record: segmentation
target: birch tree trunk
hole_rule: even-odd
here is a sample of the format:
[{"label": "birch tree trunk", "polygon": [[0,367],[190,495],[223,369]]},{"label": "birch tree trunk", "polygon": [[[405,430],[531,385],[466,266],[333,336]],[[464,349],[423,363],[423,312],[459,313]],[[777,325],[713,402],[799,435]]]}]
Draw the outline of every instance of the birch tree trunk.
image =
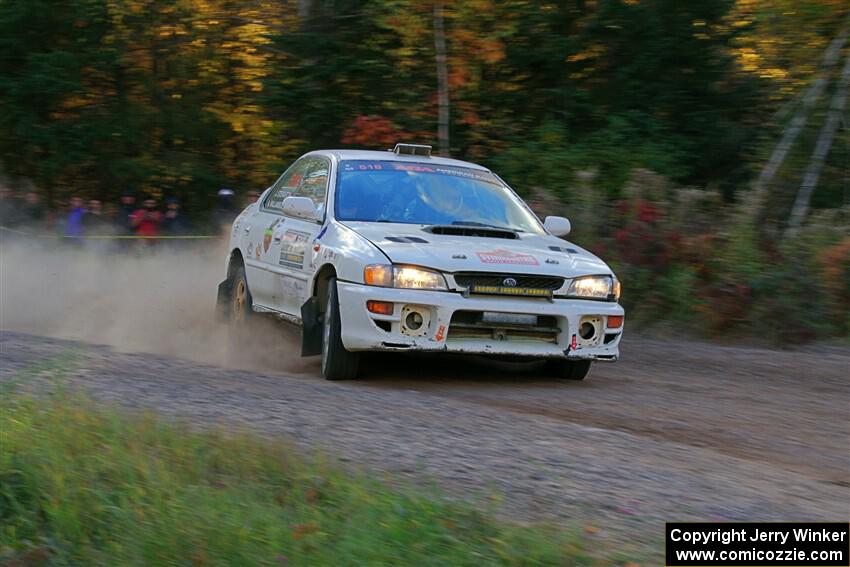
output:
[{"label": "birch tree trunk", "polygon": [[824,55],[819,73],[804,95],[801,105],[785,129],[781,138],[775,147],[766,165],[755,182],[751,193],[752,205],[751,213],[755,218],[759,215],[763,200],[769,186],[806,123],[810,112],[822,95],[828,83],[829,77],[829,71],[838,61],[841,51],[850,34],[850,12],[838,34],[829,45]]},{"label": "birch tree trunk", "polygon": [[816,146],[812,154],[791,212],[788,229],[785,234],[786,238],[793,236],[801,225],[808,211],[812,194],[817,185],[819,177],[831,147],[835,135],[841,123],[850,87],[850,50],[847,55],[840,79],[832,98],[825,122],[821,129]]},{"label": "birch tree trunk", "polygon": [[433,20],[438,89],[438,145],[440,154],[444,156],[450,155],[449,125],[450,110],[446,48],[446,40],[443,17],[443,0],[436,0],[434,4],[434,11]]}]

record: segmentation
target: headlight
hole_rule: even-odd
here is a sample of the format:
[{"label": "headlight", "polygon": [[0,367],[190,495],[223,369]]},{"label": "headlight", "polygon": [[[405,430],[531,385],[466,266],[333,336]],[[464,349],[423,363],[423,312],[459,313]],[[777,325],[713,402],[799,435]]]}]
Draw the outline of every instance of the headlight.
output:
[{"label": "headlight", "polygon": [[620,293],[620,286],[618,281],[610,276],[588,276],[574,279],[569,288],[567,294],[573,297],[618,301]]},{"label": "headlight", "polygon": [[377,264],[367,266],[364,270],[364,282],[369,285],[410,289],[441,290],[446,290],[447,286],[444,276],[438,272],[410,266],[394,266]]},{"label": "headlight", "polygon": [[394,286],[400,288],[420,289],[443,290],[447,289],[446,281],[443,275],[437,272],[411,267],[394,267]]}]

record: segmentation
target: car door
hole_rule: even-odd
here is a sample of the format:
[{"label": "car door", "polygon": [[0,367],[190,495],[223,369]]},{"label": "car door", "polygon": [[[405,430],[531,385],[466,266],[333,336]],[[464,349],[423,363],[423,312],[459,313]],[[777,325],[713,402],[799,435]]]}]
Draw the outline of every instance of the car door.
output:
[{"label": "car door", "polygon": [[254,304],[272,310],[279,310],[282,303],[278,258],[273,249],[273,243],[280,234],[284,220],[282,204],[285,198],[291,195],[306,173],[309,162],[302,159],[297,161],[277,180],[261,203],[257,212],[250,219],[245,250],[245,263],[249,286]]},{"label": "car door", "polygon": [[309,295],[307,287],[315,267],[310,262],[311,252],[310,248],[322,226],[325,215],[325,206],[330,176],[331,164],[330,160],[323,156],[308,156],[299,161],[304,161],[304,167],[298,171],[300,175],[290,179],[287,185],[290,195],[310,198],[315,203],[316,219],[306,219],[283,215],[283,220],[272,227],[269,259],[274,265],[269,268],[280,275],[275,285],[274,296],[280,298],[275,307],[285,313],[300,317],[300,307]]}]

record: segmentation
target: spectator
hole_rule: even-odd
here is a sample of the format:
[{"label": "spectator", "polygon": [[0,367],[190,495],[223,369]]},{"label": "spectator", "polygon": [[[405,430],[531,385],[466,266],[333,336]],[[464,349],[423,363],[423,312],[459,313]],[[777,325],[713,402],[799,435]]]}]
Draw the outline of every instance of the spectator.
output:
[{"label": "spectator", "polygon": [[[156,209],[156,201],[152,198],[146,198],[143,203],[143,208],[138,209],[131,215],[130,220],[131,226],[137,236],[150,237],[154,237],[159,235],[160,228],[162,221],[162,213]],[[154,244],[153,239],[148,239],[144,241],[147,246]]]},{"label": "spectator", "polygon": [[117,204],[110,202],[106,202],[103,207],[104,209],[104,214],[110,223],[110,224],[114,226],[118,220],[119,208]]},{"label": "spectator", "polygon": [[65,219],[64,236],[70,238],[72,242],[79,244],[84,234],[83,222],[83,218],[85,211],[82,198],[78,196],[71,196],[69,211]]},{"label": "spectator", "polygon": [[109,221],[103,211],[102,201],[95,199],[91,199],[88,204],[88,208],[83,217],[83,227],[86,235],[94,235],[101,236],[109,234],[110,230]]},{"label": "spectator", "polygon": [[10,188],[0,181],[0,226],[12,227],[16,225],[20,219],[20,204]]},{"label": "spectator", "polygon": [[166,200],[166,211],[162,220],[162,230],[163,234],[171,236],[180,236],[189,234],[191,230],[191,226],[187,217],[181,210],[180,201],[173,197]]},{"label": "spectator", "polygon": [[121,234],[130,235],[135,232],[131,223],[131,216],[137,211],[136,200],[136,196],[131,192],[124,192],[121,196],[118,214],[116,221],[120,230]]},{"label": "spectator", "polygon": [[47,216],[47,210],[41,202],[40,195],[35,191],[31,190],[26,193],[24,203],[22,206],[21,215],[22,221],[28,228],[37,228],[41,226],[45,223]]},{"label": "spectator", "polygon": [[224,188],[218,191],[218,203],[213,213],[214,228],[216,231],[226,233],[233,221],[239,213],[234,202],[234,190]]},{"label": "spectator", "polygon": [[[104,213],[102,202],[97,199],[91,199],[88,203],[88,208],[83,217],[83,226],[86,237],[101,237],[106,236],[112,233],[112,224]],[[110,240],[102,238],[92,238],[86,242],[87,248],[95,252],[107,252],[112,248],[113,244]]]}]

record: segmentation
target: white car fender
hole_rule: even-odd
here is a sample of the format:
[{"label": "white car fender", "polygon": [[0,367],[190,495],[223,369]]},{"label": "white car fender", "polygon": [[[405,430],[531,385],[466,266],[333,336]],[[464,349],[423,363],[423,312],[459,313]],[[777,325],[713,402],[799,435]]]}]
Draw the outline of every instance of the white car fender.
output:
[{"label": "white car fender", "polygon": [[363,268],[369,264],[389,262],[388,258],[367,239],[341,224],[331,220],[319,232],[313,242],[311,261],[312,276],[302,299],[301,313],[302,333],[302,357],[321,353],[321,336],[320,315],[325,298],[324,291],[328,288],[321,283],[335,274],[338,280],[363,283]]},{"label": "white car fender", "polygon": [[[325,231],[320,232],[316,240],[319,250],[314,249],[316,270],[314,278],[323,273],[322,268],[329,264],[333,266],[336,276],[340,280],[359,283],[363,283],[363,271],[365,266],[378,263],[389,264],[389,259],[378,248],[367,239],[344,225],[335,221],[330,221]],[[310,288],[315,290],[315,281]]]},{"label": "white car fender", "polygon": [[232,225],[228,242],[228,253],[226,257],[227,266],[229,266],[231,255],[233,251],[238,249],[244,257],[245,251],[241,248],[242,240],[242,230],[245,224],[248,220],[259,208],[259,201],[246,207],[234,220]]}]

